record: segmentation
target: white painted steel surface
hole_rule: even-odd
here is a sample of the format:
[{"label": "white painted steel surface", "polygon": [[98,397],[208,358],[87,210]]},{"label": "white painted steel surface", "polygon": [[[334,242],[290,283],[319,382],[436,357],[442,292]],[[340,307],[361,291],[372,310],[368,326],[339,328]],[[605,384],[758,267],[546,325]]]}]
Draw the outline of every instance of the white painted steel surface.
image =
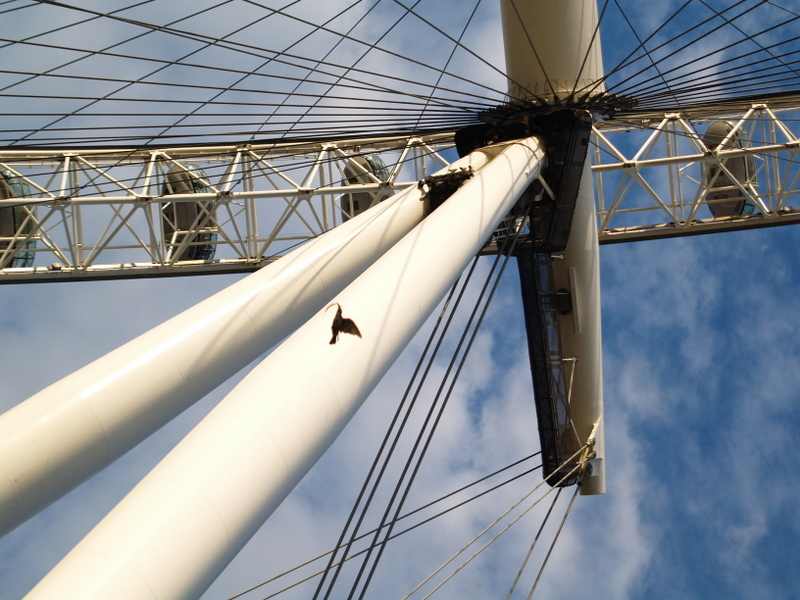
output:
[{"label": "white painted steel surface", "polygon": [[[532,0],[526,3],[515,0],[502,0],[501,5],[509,86],[509,94],[513,97],[525,97],[532,93],[552,99],[553,93],[561,98],[576,90],[603,92],[603,85],[594,85],[603,75],[600,42],[597,32],[597,6],[595,0]],[[557,289],[564,288],[572,291],[573,314],[559,317],[564,358],[572,363],[566,370],[573,369],[569,394],[571,413],[580,441],[585,442],[598,422],[595,450],[598,459],[592,476],[581,487],[581,494],[596,494],[605,492],[602,409],[603,400],[599,257],[590,160],[587,155],[568,244],[562,258],[554,261],[553,268]],[[518,84],[523,85],[527,90],[519,89]]]},{"label": "white painted steel surface", "polygon": [[[504,151],[333,300],[357,323],[363,338],[343,334],[337,344],[329,345],[334,308],[322,309],[247,376],[45,579],[27,596],[28,600],[63,600],[68,589],[71,599],[157,600],[186,600],[199,597],[337,436],[341,430],[527,186],[538,175],[541,155],[535,139],[505,145]],[[495,147],[479,154],[499,151]]]},{"label": "white painted steel surface", "polygon": [[602,57],[599,34],[596,29],[598,18],[596,0],[501,0],[501,11],[505,48],[506,70],[509,81],[509,93],[512,98],[526,99],[533,95],[552,100],[555,94],[562,100],[573,92],[604,92],[604,85],[595,83],[603,76]]},{"label": "white painted steel surface", "polygon": [[[7,533],[118,458],[293,331],[424,218],[420,191],[413,187],[326,234],[50,386],[0,416],[0,534]],[[460,160],[456,165],[480,167],[480,157]]]},{"label": "white painted steel surface", "polygon": [[595,221],[591,167],[587,158],[584,169],[567,249],[552,262],[556,289],[569,289],[572,295],[573,311],[568,315],[559,315],[563,355],[565,359],[577,359],[566,367],[565,372],[572,375],[569,393],[571,416],[581,442],[586,442],[596,423],[600,423],[596,430],[594,451],[597,459],[592,464],[592,476],[586,479],[581,487],[581,494],[588,495],[605,493],[603,402],[601,311],[599,256],[598,236]]}]

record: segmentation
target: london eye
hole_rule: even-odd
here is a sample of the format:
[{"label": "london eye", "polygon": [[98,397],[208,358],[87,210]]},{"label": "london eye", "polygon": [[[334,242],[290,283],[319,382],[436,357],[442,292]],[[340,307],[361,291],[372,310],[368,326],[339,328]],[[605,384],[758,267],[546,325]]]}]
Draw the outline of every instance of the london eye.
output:
[{"label": "london eye", "polygon": [[[607,597],[792,597],[800,587],[790,554],[798,522],[788,444],[797,430],[797,264],[798,110],[796,2],[691,0],[646,7],[620,0],[283,2],[233,0],[182,5],[164,0],[107,3],[10,0],[1,4],[0,287],[2,365],[0,598],[223,598],[313,597],[570,596],[592,590]],[[549,496],[531,508],[534,488]]]}]

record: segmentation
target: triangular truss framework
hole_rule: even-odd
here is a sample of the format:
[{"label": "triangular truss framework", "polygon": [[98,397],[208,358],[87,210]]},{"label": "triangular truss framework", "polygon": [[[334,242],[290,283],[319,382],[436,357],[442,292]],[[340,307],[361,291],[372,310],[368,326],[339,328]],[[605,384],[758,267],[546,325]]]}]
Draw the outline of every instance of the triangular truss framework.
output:
[{"label": "triangular truss framework", "polygon": [[[601,244],[707,233],[716,231],[755,228],[800,222],[800,210],[791,204],[799,191],[800,170],[797,159],[800,141],[781,117],[783,113],[772,109],[766,104],[754,104],[746,111],[694,119],[682,113],[665,114],[656,119],[622,123],[600,123],[595,127],[593,157],[596,186],[599,239]],[[714,216],[709,209],[717,201],[711,192],[718,190],[723,177],[731,194],[743,198],[752,209],[750,213]],[[717,147],[709,147],[703,139],[709,125],[720,120],[730,124],[730,134]],[[735,160],[751,161],[753,172],[750,181],[739,181],[732,172]],[[708,169],[715,167],[720,171],[715,180],[704,176]],[[735,139],[744,139],[747,143],[733,144]]]},{"label": "triangular truss framework", "polygon": [[[377,201],[385,194],[414,185],[431,171],[449,165],[450,133],[423,137],[359,139],[303,144],[99,150],[0,151],[0,170],[27,185],[28,195],[0,199],[0,209],[15,207],[19,212],[12,231],[0,236],[0,282],[23,282],[253,271],[278,258],[288,248],[319,235],[347,219],[348,199],[359,193]],[[786,123],[786,109],[774,109],[766,104],[754,104],[747,110],[714,116],[673,113],[632,121],[599,121],[593,129],[591,155],[596,186],[598,235],[601,244],[800,223],[800,209],[792,205],[798,192],[800,140]],[[748,213],[714,217],[708,207],[716,202],[703,172],[714,165],[753,209]],[[168,194],[164,184],[168,169],[201,170],[203,192]],[[164,230],[175,229],[165,209],[181,202],[201,207],[179,238],[170,239]],[[741,148],[727,142],[709,149],[703,137],[710,124],[722,120],[732,125],[730,137],[748,140]],[[391,167],[380,177],[363,169],[353,158],[379,153]],[[186,249],[207,242],[215,248],[213,259],[186,260]],[[732,162],[745,159],[754,165],[751,180],[739,182],[733,172]],[[347,167],[359,173],[359,182],[347,182]],[[18,258],[24,250],[32,263],[21,267]]]}]

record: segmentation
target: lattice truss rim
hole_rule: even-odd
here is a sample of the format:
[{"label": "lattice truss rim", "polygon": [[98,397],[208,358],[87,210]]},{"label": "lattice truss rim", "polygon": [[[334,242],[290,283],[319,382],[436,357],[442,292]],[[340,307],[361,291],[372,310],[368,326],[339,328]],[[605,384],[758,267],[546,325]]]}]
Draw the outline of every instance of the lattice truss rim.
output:
[{"label": "lattice truss rim", "polygon": [[[788,121],[797,119],[797,108],[772,108],[766,103],[756,103],[747,108],[720,114],[669,113],[649,116],[638,121],[599,123],[594,127],[591,151],[595,181],[599,238],[601,243],[623,242],[789,224],[800,221],[800,209],[789,204],[799,192],[800,170],[796,155],[800,149],[800,139],[792,132]],[[753,212],[749,214],[712,215],[709,207],[722,201],[712,197],[722,189],[747,201]],[[721,120],[732,125],[730,133],[718,146],[710,148],[704,142],[704,134],[710,125]],[[733,164],[737,161],[750,161],[751,179],[742,181],[733,174]],[[620,139],[618,134],[627,134],[638,129],[645,141],[637,143]],[[716,180],[705,175],[711,167],[719,170]],[[747,143],[737,144],[736,138],[746,137]]]},{"label": "lattice truss rim", "polygon": [[[430,172],[449,165],[443,151],[452,146],[452,133],[423,136],[350,139],[326,142],[172,147],[137,149],[0,149],[0,168],[29,186],[32,196],[27,204],[19,197],[0,200],[0,210],[23,206],[25,220],[16,222],[16,231],[0,235],[0,282],[41,281],[251,271],[277,259],[288,247],[316,236],[341,222],[344,199],[367,193],[372,201],[415,184]],[[796,117],[797,109],[760,103],[719,114],[689,112],[646,115],[633,119],[596,122],[590,152],[595,182],[598,230],[601,244],[800,223],[800,209],[790,204],[798,193],[800,141],[788,123]],[[755,209],[749,214],[713,217],[709,211],[709,186],[704,184],[704,165],[716,165]],[[171,204],[203,205],[187,234],[171,244],[166,240],[164,206]],[[165,171],[170,165],[188,171],[200,165],[209,176],[199,180],[206,192],[163,194]],[[728,142],[744,132],[749,140],[745,148],[723,142],[710,150],[703,141],[704,130],[716,120],[732,123]],[[210,259],[178,260],[187,247],[199,245],[197,234],[207,231],[212,220],[215,237],[212,246],[229,250]],[[379,152],[390,166],[380,178],[350,159]],[[755,166],[752,180],[739,183],[727,165],[748,156]],[[35,241],[35,267],[12,266],[12,261],[30,241]],[[349,161],[360,177],[357,183],[345,182],[345,166]],[[139,259],[107,260],[111,256],[137,251]],[[89,213],[101,210],[108,213],[104,221]]]},{"label": "lattice truss rim", "polygon": [[[342,222],[345,212],[352,212],[351,198],[376,202],[388,194],[415,184],[430,172],[450,165],[440,152],[453,144],[451,134],[407,137],[366,138],[310,143],[154,148],[138,150],[118,149],[0,150],[0,169],[18,184],[27,185],[28,199],[20,194],[0,200],[0,209],[8,221],[11,207],[19,211],[14,228],[0,235],[0,281],[33,281],[251,271],[277,259],[289,247],[318,235]],[[195,190],[181,194],[165,186],[169,169],[176,169],[195,179]],[[176,233],[175,215],[179,205],[198,207],[194,218]],[[367,168],[361,159],[369,157],[378,152],[390,163],[381,174]],[[214,247],[216,258],[196,256],[187,261],[186,250],[196,246]],[[34,256],[33,266],[11,266],[27,251]],[[123,260],[108,260],[122,252],[127,253]],[[47,266],[38,255],[47,255]]]}]

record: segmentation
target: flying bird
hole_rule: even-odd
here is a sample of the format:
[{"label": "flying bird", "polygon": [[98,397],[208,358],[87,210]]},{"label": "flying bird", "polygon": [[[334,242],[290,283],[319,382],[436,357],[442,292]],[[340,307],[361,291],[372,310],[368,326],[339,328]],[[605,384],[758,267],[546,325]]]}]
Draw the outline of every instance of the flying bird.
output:
[{"label": "flying bird", "polygon": [[[339,333],[346,333],[360,337],[362,337],[360,332],[353,320],[342,316],[342,308],[338,303],[334,303],[338,308],[331,327],[332,331],[332,337],[329,343],[332,345],[336,343],[338,339]],[[328,308],[334,305],[332,303]]]}]

